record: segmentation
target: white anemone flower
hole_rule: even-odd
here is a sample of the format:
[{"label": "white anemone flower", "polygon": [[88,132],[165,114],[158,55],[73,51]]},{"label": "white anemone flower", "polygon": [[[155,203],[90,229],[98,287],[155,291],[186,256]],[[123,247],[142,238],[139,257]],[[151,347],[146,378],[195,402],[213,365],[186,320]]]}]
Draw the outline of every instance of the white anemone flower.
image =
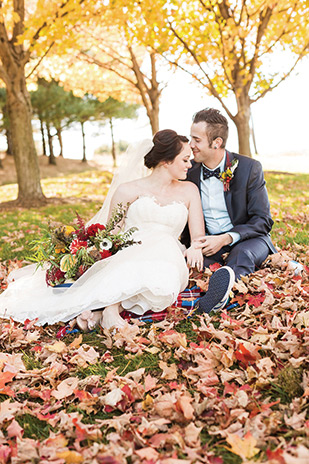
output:
[{"label": "white anemone flower", "polygon": [[100,250],[102,251],[104,250],[108,250],[112,248],[113,244],[111,240],[107,238],[104,238],[100,244]]}]

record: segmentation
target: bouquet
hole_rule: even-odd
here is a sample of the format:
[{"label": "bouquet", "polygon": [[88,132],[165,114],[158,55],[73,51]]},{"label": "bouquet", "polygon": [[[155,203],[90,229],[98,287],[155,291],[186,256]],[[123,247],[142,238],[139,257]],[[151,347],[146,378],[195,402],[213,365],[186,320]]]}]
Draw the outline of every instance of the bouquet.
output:
[{"label": "bouquet", "polygon": [[48,285],[53,286],[75,281],[82,275],[96,262],[113,255],[124,248],[140,242],[137,242],[132,239],[132,235],[138,228],[131,228],[124,232],[120,231],[119,223],[121,222],[125,215],[127,208],[119,204],[114,210],[110,219],[106,225],[97,223],[86,226],[82,218],[77,213],[77,226],[62,226],[55,228],[50,227],[43,237],[32,242],[34,253],[29,259],[47,268],[46,273],[46,281]]}]

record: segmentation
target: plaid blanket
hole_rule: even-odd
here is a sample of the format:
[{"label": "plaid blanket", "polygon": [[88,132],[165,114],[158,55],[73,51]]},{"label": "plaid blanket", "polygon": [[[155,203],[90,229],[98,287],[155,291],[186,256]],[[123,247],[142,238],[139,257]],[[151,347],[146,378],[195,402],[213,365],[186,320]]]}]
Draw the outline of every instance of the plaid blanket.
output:
[{"label": "plaid blanket", "polygon": [[[184,312],[187,317],[190,317],[192,313],[195,306],[199,300],[204,294],[200,287],[196,286],[192,286],[194,287],[188,288],[181,292],[178,296],[176,300],[171,307],[176,309],[177,308],[184,308]],[[159,312],[149,311],[142,315],[137,315],[128,311],[124,311],[120,314],[124,319],[129,321],[131,320],[138,319],[145,322],[157,322],[165,319],[168,312],[166,308],[165,310]],[[68,333],[74,333],[79,331],[79,329],[71,329],[69,325],[65,325],[67,326],[62,327],[57,334],[57,338],[60,338]],[[237,302],[236,304],[229,305],[226,309],[228,310],[238,305]]]}]

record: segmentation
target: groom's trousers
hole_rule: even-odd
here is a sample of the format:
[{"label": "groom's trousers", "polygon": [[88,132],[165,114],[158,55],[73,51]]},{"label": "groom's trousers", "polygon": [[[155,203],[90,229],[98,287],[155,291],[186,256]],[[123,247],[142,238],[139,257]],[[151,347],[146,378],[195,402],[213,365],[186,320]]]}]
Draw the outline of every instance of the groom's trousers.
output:
[{"label": "groom's trousers", "polygon": [[[204,266],[207,267],[212,264],[217,263],[229,266],[234,270],[236,280],[255,271],[262,263],[266,259],[270,252],[270,250],[267,244],[262,238],[258,237],[239,242],[232,246],[223,246],[216,254],[209,256],[204,256]],[[221,256],[228,252],[228,255],[225,259]]]}]

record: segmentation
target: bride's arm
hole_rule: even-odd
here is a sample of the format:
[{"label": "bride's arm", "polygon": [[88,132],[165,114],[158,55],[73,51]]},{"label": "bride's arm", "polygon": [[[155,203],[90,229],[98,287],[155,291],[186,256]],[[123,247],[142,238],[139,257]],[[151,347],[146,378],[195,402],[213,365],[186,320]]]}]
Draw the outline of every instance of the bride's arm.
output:
[{"label": "bride's arm", "polygon": [[191,245],[186,251],[186,256],[188,264],[192,267],[197,267],[198,271],[203,269],[203,256],[201,247],[199,245],[199,241],[201,237],[205,236],[205,230],[204,219],[199,191],[196,185],[190,182],[186,186],[187,192],[186,194],[189,199],[188,212],[188,224],[190,235],[191,241]]}]

